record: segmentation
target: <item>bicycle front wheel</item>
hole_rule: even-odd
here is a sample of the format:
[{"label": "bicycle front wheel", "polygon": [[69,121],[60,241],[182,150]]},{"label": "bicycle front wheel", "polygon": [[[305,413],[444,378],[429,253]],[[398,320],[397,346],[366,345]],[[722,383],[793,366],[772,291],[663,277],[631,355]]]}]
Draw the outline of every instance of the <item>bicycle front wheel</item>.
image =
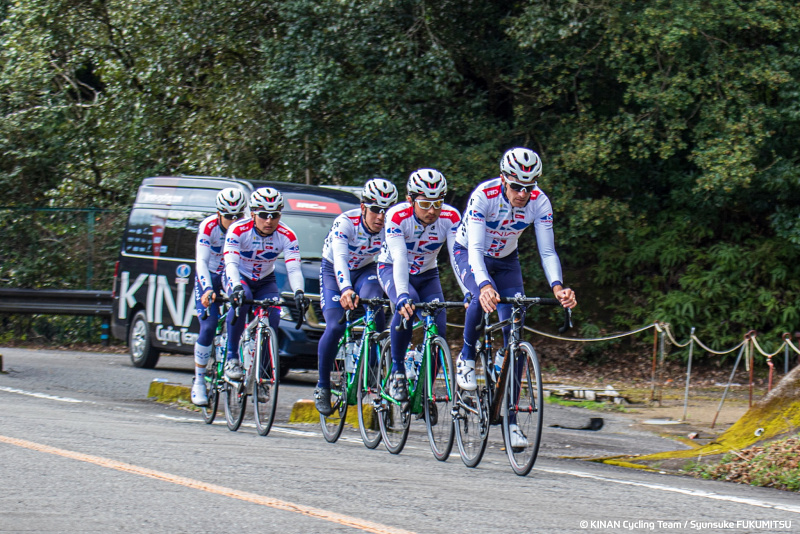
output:
[{"label": "bicycle front wheel", "polygon": [[475,468],[481,461],[486,449],[490,427],[489,397],[492,384],[486,371],[486,354],[481,350],[476,354],[475,365],[475,372],[477,387],[476,391],[466,391],[456,386],[456,411],[455,421],[457,444],[462,461],[467,467]]},{"label": "bicycle front wheel", "polygon": [[226,382],[225,386],[226,396],[225,413],[227,426],[229,430],[234,431],[238,430],[242,422],[246,410],[247,398],[246,388],[243,382],[235,383],[230,383]]},{"label": "bicycle front wheel", "polygon": [[391,454],[399,454],[405,446],[409,434],[410,424],[410,401],[400,403],[391,398],[389,394],[391,372],[392,368],[392,358],[389,340],[384,344],[385,350],[381,355],[379,374],[381,378],[381,389],[380,393],[381,401],[378,420],[384,445]]},{"label": "bicycle front wheel", "polygon": [[219,377],[217,373],[217,362],[211,357],[207,366],[205,378],[205,383],[208,402],[206,406],[202,407],[203,420],[207,424],[212,424],[215,419],[218,408],[219,400]]},{"label": "bicycle front wheel", "polygon": [[522,342],[513,356],[508,372],[503,401],[507,411],[502,423],[505,445],[511,467],[517,475],[526,476],[532,468],[537,458],[541,436],[543,419],[543,388],[538,358],[532,346],[526,342]]},{"label": "bicycle front wheel", "polygon": [[451,355],[447,342],[440,336],[436,336],[430,344],[430,362],[431,378],[422,377],[425,381],[424,414],[428,436],[432,452],[437,460],[446,461],[452,451],[454,436],[453,408],[455,397],[455,373]]},{"label": "bicycle front wheel", "polygon": [[360,433],[365,446],[370,449],[374,449],[383,439],[380,431],[379,418],[382,406],[382,400],[380,394],[383,382],[387,380],[387,376],[380,375],[382,356],[389,348],[389,341],[387,337],[379,346],[377,342],[371,341],[368,348],[363,348],[359,366],[357,398],[358,420]]},{"label": "bicycle front wheel", "polygon": [[348,408],[346,394],[348,377],[344,366],[346,357],[345,350],[346,345],[342,343],[333,364],[330,375],[332,413],[328,417],[320,413],[320,424],[323,435],[327,442],[334,443],[338,440],[342,432],[346,417],[347,409]]},{"label": "bicycle front wheel", "polygon": [[280,365],[275,332],[271,327],[267,326],[257,338],[255,364],[255,379],[253,383],[253,403],[255,424],[259,435],[266,436],[269,432],[273,423],[276,411],[280,373]]}]

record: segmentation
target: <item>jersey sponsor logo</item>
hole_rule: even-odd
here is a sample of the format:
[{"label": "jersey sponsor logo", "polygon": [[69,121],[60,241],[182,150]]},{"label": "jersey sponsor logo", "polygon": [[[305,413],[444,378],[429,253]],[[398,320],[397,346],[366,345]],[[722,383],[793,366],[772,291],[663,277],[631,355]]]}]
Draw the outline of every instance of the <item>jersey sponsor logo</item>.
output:
[{"label": "jersey sponsor logo", "polygon": [[501,185],[497,185],[492,187],[484,189],[483,191],[486,197],[490,199],[497,197],[500,194],[501,190]]},{"label": "jersey sponsor logo", "polygon": [[552,213],[550,213],[540,218],[540,222],[548,224],[552,224],[553,222],[553,217]]},{"label": "jersey sponsor logo", "polygon": [[293,241],[296,241],[297,239],[295,235],[289,228],[285,226],[281,223],[277,228],[277,232],[284,236]]},{"label": "jersey sponsor logo", "polygon": [[536,200],[541,193],[541,191],[535,190],[534,189],[531,193],[531,200]]},{"label": "jersey sponsor logo", "polygon": [[460,214],[456,211],[447,209],[447,210],[443,209],[440,216],[441,219],[449,219],[452,223],[457,224],[460,222],[461,218]]},{"label": "jersey sponsor logo", "polygon": [[413,211],[410,206],[406,208],[398,211],[393,214],[391,221],[393,224],[397,224],[399,225],[402,221],[411,217]]},{"label": "jersey sponsor logo", "polygon": [[292,199],[288,199],[289,204],[292,209],[296,211],[301,211],[321,213],[342,213],[341,207],[337,203],[333,202],[316,201]]}]

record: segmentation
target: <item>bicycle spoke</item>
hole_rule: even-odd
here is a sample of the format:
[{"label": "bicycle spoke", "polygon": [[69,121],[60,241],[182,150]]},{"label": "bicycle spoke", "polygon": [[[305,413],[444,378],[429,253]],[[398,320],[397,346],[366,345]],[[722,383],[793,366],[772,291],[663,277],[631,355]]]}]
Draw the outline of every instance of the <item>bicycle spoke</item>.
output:
[{"label": "bicycle spoke", "polygon": [[[379,347],[373,340],[366,352],[362,347],[362,355],[359,367],[357,398],[359,429],[365,446],[370,449],[374,449],[382,439],[378,420],[379,416],[378,408],[381,403],[380,365],[381,357],[389,348],[388,341]],[[369,354],[371,350],[375,354]]]},{"label": "bicycle spoke", "polygon": [[339,438],[342,432],[346,418],[347,408],[346,389],[347,391],[347,374],[344,367],[345,363],[344,357],[345,345],[339,347],[340,352],[334,360],[333,367],[330,378],[331,388],[331,403],[333,407],[333,412],[328,416],[320,415],[320,423],[323,435],[326,440],[331,443],[335,443]]},{"label": "bicycle spoke", "polygon": [[489,408],[488,399],[490,383],[485,370],[485,355],[482,351],[476,354],[475,367],[475,373],[478,388],[474,391],[467,391],[457,388],[456,401],[454,409],[455,415],[456,438],[462,462],[468,467],[475,468],[480,462],[485,452],[489,430]]},{"label": "bicycle spoke", "polygon": [[255,372],[252,392],[253,396],[254,416],[257,430],[260,435],[265,436],[269,433],[275,417],[280,373],[280,366],[276,343],[276,336],[274,330],[270,327],[266,327],[257,339],[256,356],[253,364]]},{"label": "bicycle spoke", "polygon": [[534,465],[538,452],[542,429],[543,411],[543,390],[538,360],[535,352],[530,344],[522,342],[516,352],[513,364],[510,368],[503,401],[508,410],[503,422],[503,429],[507,453],[511,466],[515,473],[521,476],[527,475]]},{"label": "bicycle spoke", "polygon": [[430,391],[425,391],[424,404],[424,413],[430,446],[435,457],[440,461],[444,461],[448,458],[453,446],[454,432],[453,414],[455,377],[451,354],[445,340],[440,337],[435,337],[430,344],[430,353],[432,360],[430,364],[432,375],[430,382],[424,375],[425,385],[430,384]]}]

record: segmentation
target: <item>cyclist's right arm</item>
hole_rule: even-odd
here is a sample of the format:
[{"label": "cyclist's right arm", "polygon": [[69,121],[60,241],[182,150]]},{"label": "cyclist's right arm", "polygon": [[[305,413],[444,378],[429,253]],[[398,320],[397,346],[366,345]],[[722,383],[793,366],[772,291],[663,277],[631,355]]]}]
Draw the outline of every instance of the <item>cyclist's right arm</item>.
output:
[{"label": "cyclist's right arm", "polygon": [[239,269],[241,259],[242,233],[240,224],[233,224],[229,230],[225,239],[225,244],[223,250],[226,277],[228,281],[228,287],[226,288],[229,293],[235,288],[242,285],[242,281]]},{"label": "cyclist's right arm", "polygon": [[212,254],[211,245],[212,234],[217,224],[216,219],[206,219],[201,224],[197,234],[196,247],[196,262],[195,266],[196,276],[200,284],[201,290],[204,294],[209,290],[213,290],[211,279],[211,274],[208,267]]}]

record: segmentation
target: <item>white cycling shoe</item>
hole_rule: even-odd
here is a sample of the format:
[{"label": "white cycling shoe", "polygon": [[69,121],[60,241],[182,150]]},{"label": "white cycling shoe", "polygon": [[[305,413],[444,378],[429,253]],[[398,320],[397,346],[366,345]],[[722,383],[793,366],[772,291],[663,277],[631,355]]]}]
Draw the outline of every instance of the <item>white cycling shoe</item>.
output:
[{"label": "white cycling shoe", "polygon": [[513,448],[526,448],[529,444],[526,437],[517,424],[510,424],[509,426],[510,442],[511,440],[510,446]]},{"label": "white cycling shoe", "polygon": [[204,381],[202,381],[195,379],[193,386],[191,390],[191,400],[194,405],[203,407],[208,405],[208,401],[206,387]]},{"label": "white cycling shoe", "polygon": [[477,389],[477,385],[475,373],[475,360],[465,360],[459,357],[457,364],[457,383],[460,388],[466,391],[474,391]]}]

